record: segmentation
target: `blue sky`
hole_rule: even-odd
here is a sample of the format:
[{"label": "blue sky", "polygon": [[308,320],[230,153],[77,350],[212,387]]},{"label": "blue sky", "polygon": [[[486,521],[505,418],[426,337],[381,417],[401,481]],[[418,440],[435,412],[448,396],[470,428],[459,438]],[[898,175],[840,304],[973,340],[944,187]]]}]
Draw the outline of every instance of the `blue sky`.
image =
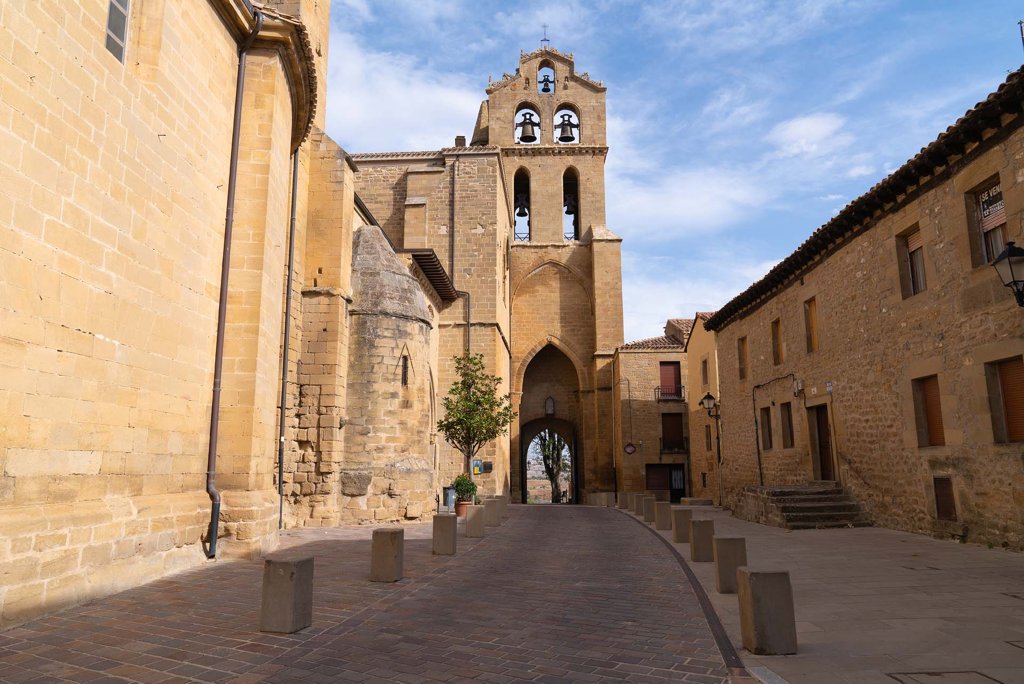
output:
[{"label": "blue sky", "polygon": [[607,226],[623,237],[625,340],[659,335],[666,319],[718,308],[757,279],[848,203],[893,171],[995,88],[1024,61],[1017,20],[1024,18],[1024,5],[1001,1],[789,0],[694,0],[511,2],[416,0],[333,0],[326,130],[350,152],[436,149],[451,144],[457,134],[470,135],[488,80],[515,70],[520,50],[537,49],[545,23],[552,46],[575,55],[576,68],[608,86]]}]

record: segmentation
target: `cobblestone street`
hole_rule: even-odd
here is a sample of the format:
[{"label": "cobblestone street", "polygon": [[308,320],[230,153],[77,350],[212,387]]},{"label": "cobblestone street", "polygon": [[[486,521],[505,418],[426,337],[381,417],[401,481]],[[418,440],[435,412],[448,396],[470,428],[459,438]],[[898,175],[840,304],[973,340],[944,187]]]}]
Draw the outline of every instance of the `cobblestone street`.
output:
[{"label": "cobblestone street", "polygon": [[224,681],[246,682],[427,681],[649,681],[728,682],[728,669],[697,598],[677,560],[656,537],[640,529],[632,519],[612,509],[563,506],[513,506],[510,519],[479,541],[460,537],[458,557],[432,557],[427,524],[406,528],[406,579],[393,585],[367,582],[370,527],[285,533],[285,544],[316,555],[313,627],[295,635],[260,634],[256,629],[262,562],[219,562],[0,633],[0,679],[5,682]]}]

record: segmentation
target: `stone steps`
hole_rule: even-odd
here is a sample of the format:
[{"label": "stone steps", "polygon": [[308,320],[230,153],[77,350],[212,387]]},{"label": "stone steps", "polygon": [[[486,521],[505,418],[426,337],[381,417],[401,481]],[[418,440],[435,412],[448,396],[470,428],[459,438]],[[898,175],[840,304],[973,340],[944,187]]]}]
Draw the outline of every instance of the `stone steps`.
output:
[{"label": "stone steps", "polygon": [[748,487],[746,494],[749,502],[747,510],[756,510],[756,521],[791,529],[811,529],[870,526],[869,521],[859,503],[849,496],[841,486],[833,482],[817,481],[801,485],[788,485],[776,487]]}]

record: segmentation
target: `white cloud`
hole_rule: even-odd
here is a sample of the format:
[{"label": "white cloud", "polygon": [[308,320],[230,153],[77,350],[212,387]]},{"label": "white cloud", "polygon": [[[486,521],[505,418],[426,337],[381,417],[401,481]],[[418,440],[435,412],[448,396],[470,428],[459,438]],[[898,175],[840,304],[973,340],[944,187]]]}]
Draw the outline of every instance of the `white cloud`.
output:
[{"label": "white cloud", "polygon": [[846,177],[851,178],[855,178],[873,175],[875,172],[875,168],[873,165],[863,164],[858,164],[847,170]]},{"label": "white cloud", "polygon": [[335,4],[332,8],[332,19],[336,19],[346,22],[354,20],[359,21],[369,21],[372,17],[372,13],[368,4],[367,0],[335,0]]},{"label": "white cloud", "polygon": [[820,157],[847,146],[853,141],[853,136],[841,132],[846,122],[843,118],[833,113],[819,113],[789,119],[774,126],[766,137],[767,142],[775,146],[779,157],[802,157],[807,158]]},{"label": "white cloud", "polygon": [[331,33],[328,76],[327,130],[330,134],[351,152],[376,151],[429,150],[453,145],[456,133],[471,136],[479,105],[484,96],[482,87],[475,85],[469,76],[435,73],[408,55],[372,51],[364,46],[351,34],[335,29]]}]

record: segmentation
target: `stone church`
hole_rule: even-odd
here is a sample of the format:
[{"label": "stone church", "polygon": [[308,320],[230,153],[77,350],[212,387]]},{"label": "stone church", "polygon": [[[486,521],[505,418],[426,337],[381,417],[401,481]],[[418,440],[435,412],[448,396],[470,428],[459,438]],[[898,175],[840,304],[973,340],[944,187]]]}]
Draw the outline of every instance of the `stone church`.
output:
[{"label": "stone church", "polygon": [[519,413],[516,425],[479,456],[481,493],[523,497],[528,442],[545,427],[559,432],[572,447],[574,500],[613,490],[611,360],[622,339],[620,240],[604,226],[605,87],[575,69],[573,57],[550,48],[521,55],[516,71],[489,86],[471,137],[442,150],[349,155],[323,131],[330,6],[326,0],[72,0],[62,3],[2,3],[0,10],[0,251],[0,628],[219,557],[254,557],[275,547],[281,527],[421,519],[431,514],[442,489],[465,465],[435,431],[440,403],[452,380],[454,355],[482,353],[489,371],[501,377]]}]

